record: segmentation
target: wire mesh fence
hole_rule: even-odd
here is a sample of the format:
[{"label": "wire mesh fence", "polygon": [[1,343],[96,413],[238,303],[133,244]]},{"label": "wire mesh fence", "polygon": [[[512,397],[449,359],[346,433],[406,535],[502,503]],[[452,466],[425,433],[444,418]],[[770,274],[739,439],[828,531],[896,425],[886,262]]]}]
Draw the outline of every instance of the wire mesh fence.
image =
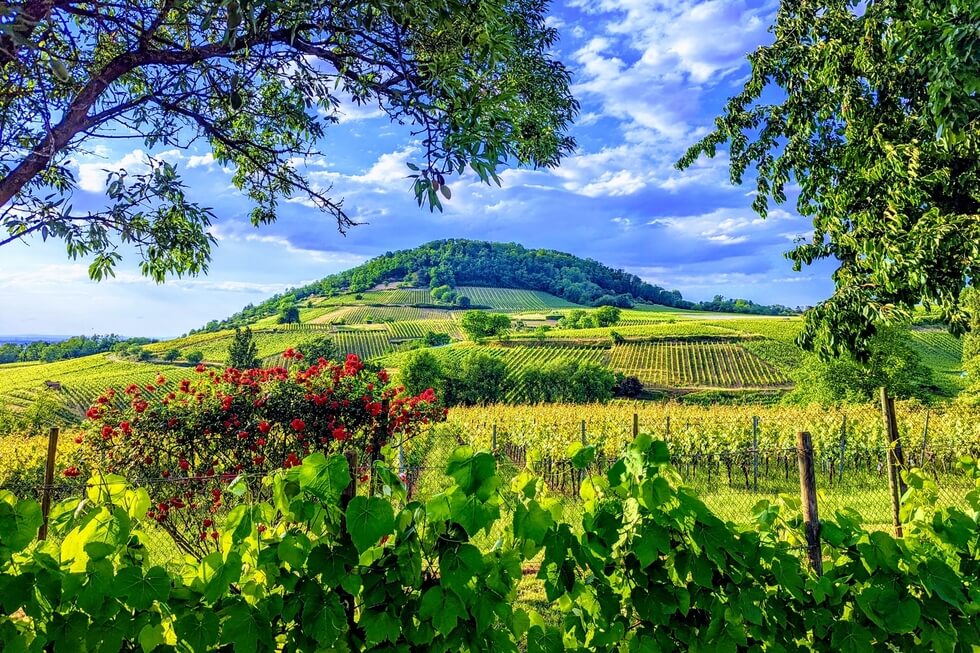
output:
[{"label": "wire mesh fence", "polygon": [[[622,410],[615,421],[580,420],[485,423],[464,428],[452,423],[431,428],[405,442],[397,443],[394,464],[405,484],[410,499],[424,501],[452,484],[444,472],[451,455],[461,443],[495,451],[505,478],[528,466],[554,493],[566,499],[569,517],[574,520],[579,493],[588,473],[604,474],[638,432],[648,433],[667,442],[673,467],[706,504],[723,519],[744,525],[753,521],[760,500],[800,495],[799,450],[787,444],[799,430],[819,429],[813,445],[814,474],[821,515],[830,515],[839,510],[854,509],[870,527],[888,528],[892,521],[888,473],[888,446],[882,430],[881,416],[867,409],[860,411],[795,414],[766,413],[765,417],[717,414],[713,419],[688,413],[679,418],[669,413],[655,417]],[[971,482],[957,464],[958,458],[980,456],[980,438],[971,437],[973,425],[962,413],[954,416],[911,410],[898,417],[905,467],[918,467],[934,481],[940,505],[963,506]],[[151,510],[162,511],[161,502],[189,502],[203,492],[220,492],[220,501],[210,520],[218,524],[239,504],[269,500],[271,491],[257,475],[243,479],[246,492],[228,492],[231,477],[127,479],[134,487],[146,487],[155,502]],[[142,537],[158,560],[177,560],[187,555],[199,557],[216,547],[214,529],[199,522],[176,519],[148,521]],[[47,494],[51,503],[84,498],[91,485],[58,473],[46,485],[43,466],[23,470],[15,476],[0,477],[0,489],[40,500]],[[576,469],[566,451],[571,444],[594,444],[599,454],[589,470]],[[957,440],[947,436],[952,430],[962,435]],[[168,514],[180,514],[166,506]]]}]

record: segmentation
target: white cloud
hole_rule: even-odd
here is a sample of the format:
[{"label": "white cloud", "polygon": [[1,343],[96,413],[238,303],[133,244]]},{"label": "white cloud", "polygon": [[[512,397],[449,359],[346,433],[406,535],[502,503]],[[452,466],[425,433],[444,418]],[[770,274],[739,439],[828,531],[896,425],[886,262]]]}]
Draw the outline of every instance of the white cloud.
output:
[{"label": "white cloud", "polygon": [[745,55],[768,38],[766,32],[775,5],[770,0],[760,7],[749,7],[746,0],[683,0],[671,3],[651,2],[647,0],[600,0],[575,3],[586,13],[613,13],[616,17],[606,22],[604,33],[591,39],[572,56],[581,66],[581,77],[575,88],[578,93],[598,99],[604,114],[653,130],[674,140],[686,139],[693,131],[686,119],[695,113],[703,87],[716,84],[745,65]]},{"label": "white cloud", "polygon": [[150,171],[146,153],[139,149],[126,154],[117,161],[88,162],[78,164],[77,182],[80,189],[88,192],[99,193],[105,189],[108,173],[123,170],[130,174],[142,174]]},{"label": "white cloud", "polygon": [[191,155],[187,160],[187,168],[191,169],[199,167],[205,167],[210,169],[215,163],[215,160],[212,153],[209,152],[203,155]]},{"label": "white cloud", "polygon": [[353,266],[364,262],[368,258],[363,256],[344,252],[327,252],[319,250],[304,248],[296,245],[287,238],[282,236],[250,234],[244,237],[244,241],[267,244],[284,250],[290,254],[307,258],[320,263],[326,263],[341,264]]}]

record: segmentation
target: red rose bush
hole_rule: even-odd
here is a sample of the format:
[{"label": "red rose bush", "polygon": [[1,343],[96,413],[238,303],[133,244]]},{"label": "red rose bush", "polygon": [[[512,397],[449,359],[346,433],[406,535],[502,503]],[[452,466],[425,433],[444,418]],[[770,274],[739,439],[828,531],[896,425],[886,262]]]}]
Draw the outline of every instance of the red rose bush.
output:
[{"label": "red rose bush", "polygon": [[228,368],[222,372],[200,365],[195,368],[196,378],[172,382],[162,376],[148,386],[131,385],[123,391],[107,390],[87,412],[87,421],[79,438],[79,461],[69,469],[74,476],[85,470],[97,481],[100,474],[117,474],[147,489],[154,505],[148,515],[171,533],[182,549],[199,554],[211,545],[214,523],[228,497],[242,485],[256,490],[262,476],[274,469],[296,466],[306,456],[314,452],[355,454],[367,469],[385,445],[412,437],[425,424],[446,418],[431,388],[417,396],[406,395],[404,388],[393,386],[385,370],[371,371],[352,353],[342,364],[321,359],[307,367],[297,353],[287,350],[284,356],[291,366],[243,370]]}]

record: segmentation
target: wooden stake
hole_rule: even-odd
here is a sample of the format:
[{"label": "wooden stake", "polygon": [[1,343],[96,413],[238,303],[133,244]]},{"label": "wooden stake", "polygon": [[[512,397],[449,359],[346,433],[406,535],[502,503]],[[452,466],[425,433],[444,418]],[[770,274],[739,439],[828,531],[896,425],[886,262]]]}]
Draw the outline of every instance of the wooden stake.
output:
[{"label": "wooden stake", "polygon": [[41,509],[43,518],[42,525],[38,534],[38,539],[42,540],[46,539],[48,524],[48,519],[51,502],[51,494],[53,487],[53,482],[59,433],[59,427],[52,427],[49,431],[49,437],[45,470]]},{"label": "wooden stake", "polygon": [[797,448],[799,468],[801,495],[807,551],[809,563],[814,572],[818,575],[822,575],[822,556],[820,542],[820,535],[821,525],[819,519],[811,437],[808,432],[799,432],[797,436]]},{"label": "wooden stake", "polygon": [[907,489],[900,475],[900,470],[904,465],[904,459],[899,438],[893,398],[889,396],[886,388],[882,387],[880,391],[884,429],[887,441],[887,460],[889,487],[891,502],[893,527],[896,537],[903,537],[903,531],[901,523],[900,505],[901,499]]},{"label": "wooden stake", "polygon": [[632,435],[635,440],[639,436],[639,431],[638,414],[634,412],[633,416]]}]

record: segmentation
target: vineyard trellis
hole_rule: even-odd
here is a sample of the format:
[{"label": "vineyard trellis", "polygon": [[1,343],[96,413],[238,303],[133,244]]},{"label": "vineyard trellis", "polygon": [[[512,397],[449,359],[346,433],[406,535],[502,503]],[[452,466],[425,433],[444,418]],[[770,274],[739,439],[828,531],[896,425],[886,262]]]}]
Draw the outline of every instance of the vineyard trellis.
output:
[{"label": "vineyard trellis", "polygon": [[726,342],[691,342],[662,341],[658,342],[636,342],[618,343],[612,347],[610,363],[616,370],[626,375],[636,376],[646,385],[665,387],[696,387],[700,386],[733,388],[742,387],[763,387],[784,386],[790,383],[789,379],[778,370],[736,343]]}]

